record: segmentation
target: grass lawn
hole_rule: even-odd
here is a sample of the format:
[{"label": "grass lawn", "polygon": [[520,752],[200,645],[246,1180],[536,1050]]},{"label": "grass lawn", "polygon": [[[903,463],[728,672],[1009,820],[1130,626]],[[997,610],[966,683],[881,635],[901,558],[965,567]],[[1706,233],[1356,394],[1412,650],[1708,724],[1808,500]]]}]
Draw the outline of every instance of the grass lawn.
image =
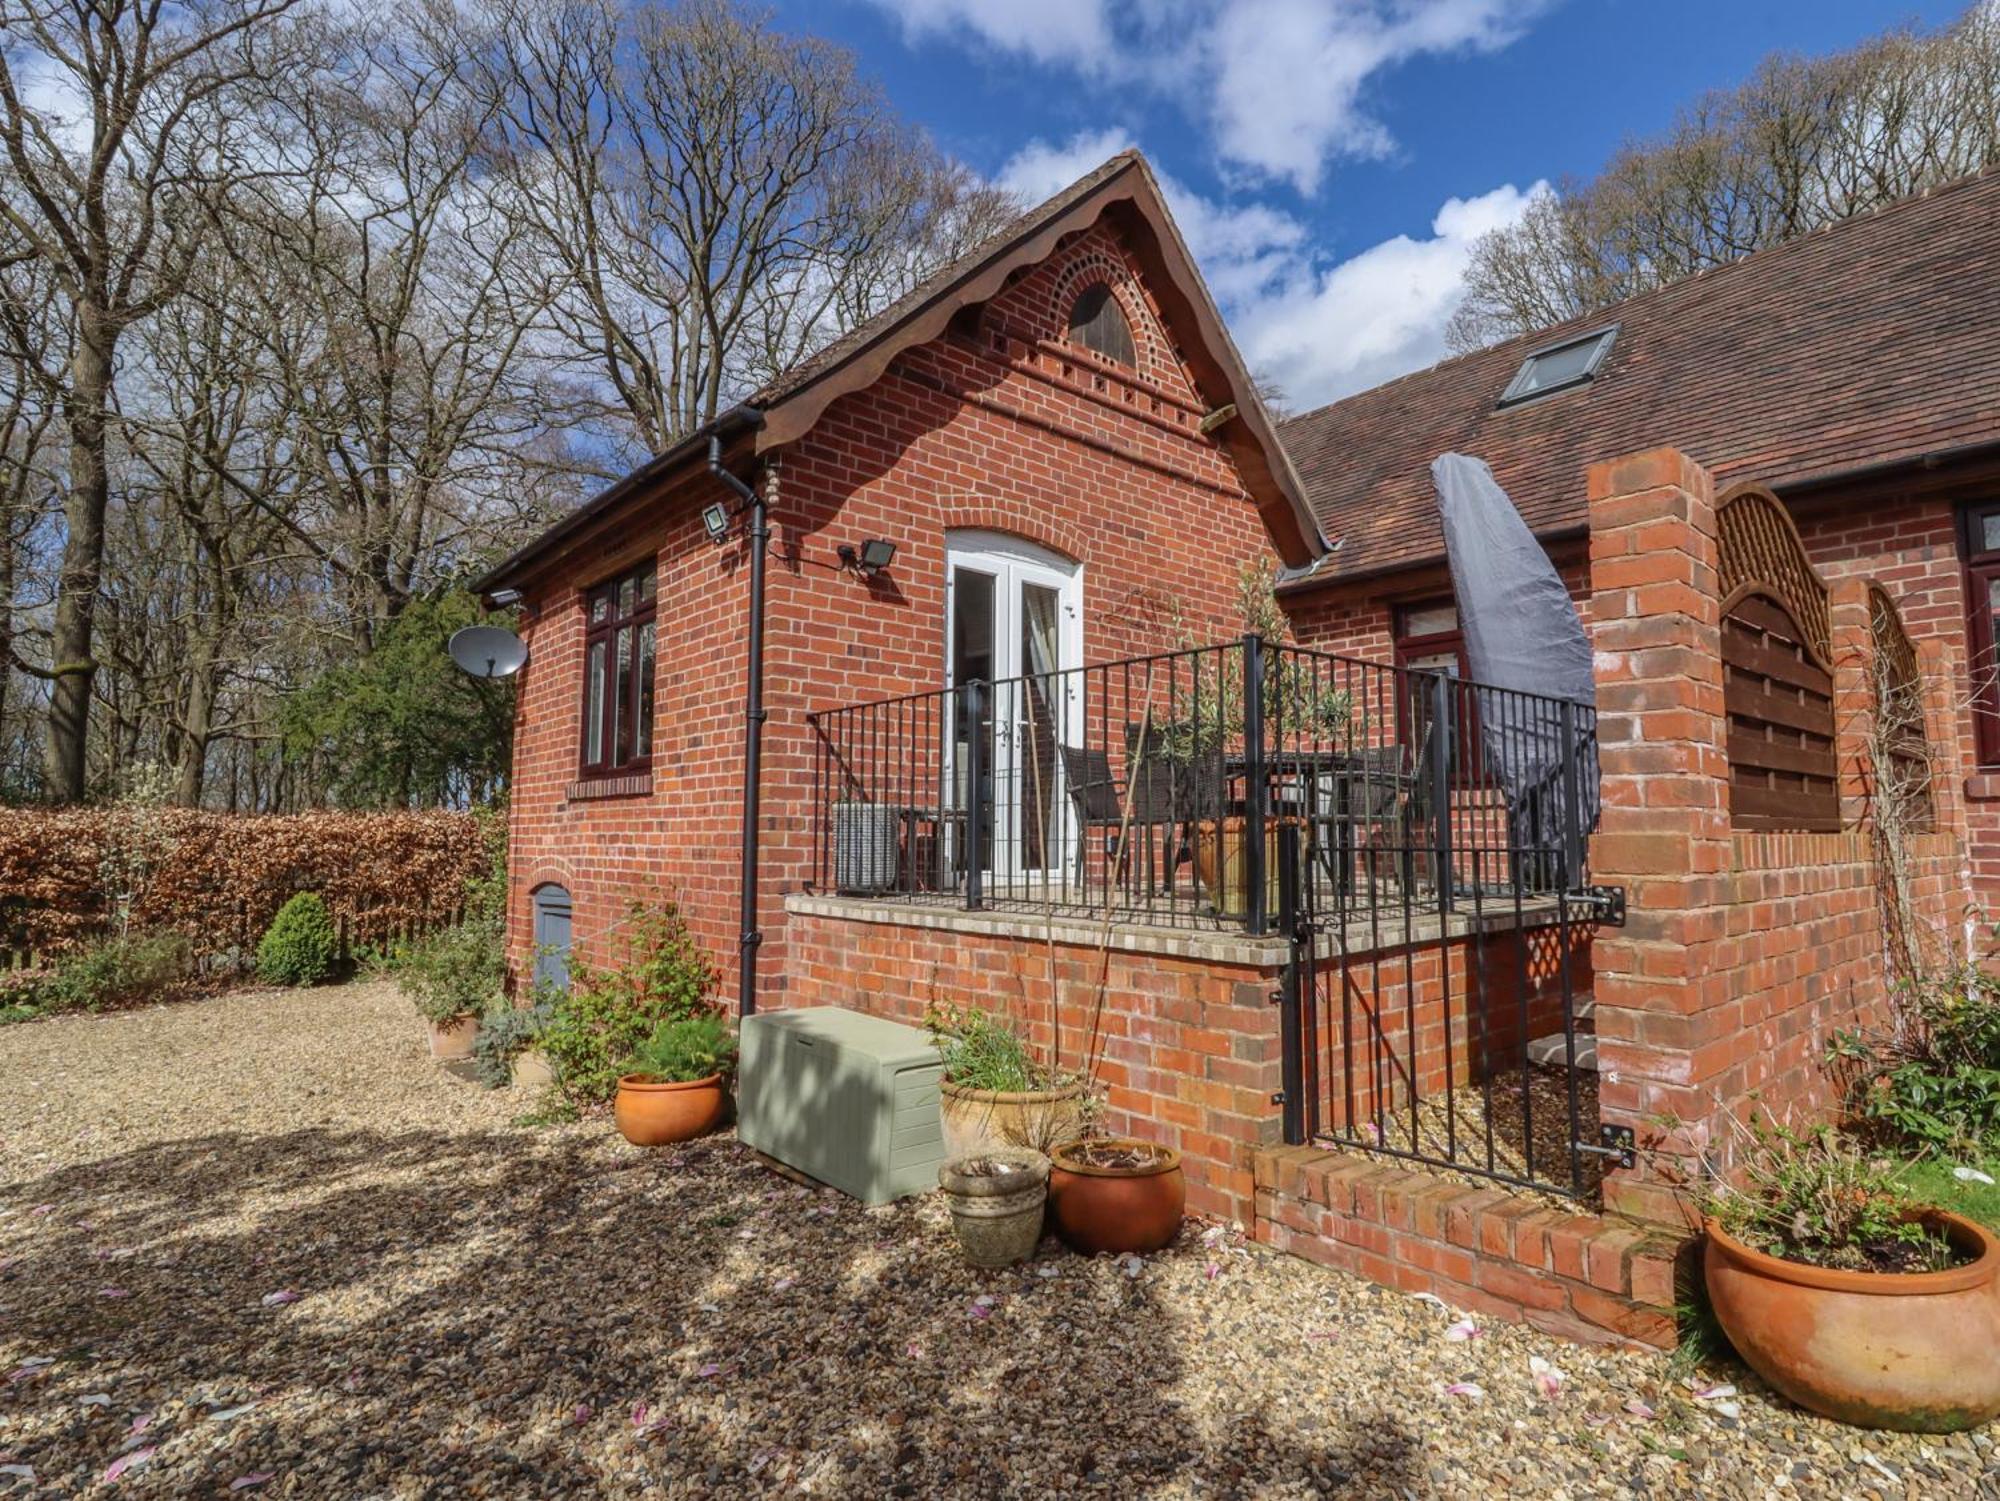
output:
[{"label": "grass lawn", "polygon": [[[1954,1178],[1952,1169],[1959,1164],[1926,1159],[1906,1169],[1900,1177],[1910,1192],[1941,1207],[2000,1231],[2000,1187]],[[2000,1180],[2000,1162],[1988,1160],[1968,1163],[1995,1178]]]}]

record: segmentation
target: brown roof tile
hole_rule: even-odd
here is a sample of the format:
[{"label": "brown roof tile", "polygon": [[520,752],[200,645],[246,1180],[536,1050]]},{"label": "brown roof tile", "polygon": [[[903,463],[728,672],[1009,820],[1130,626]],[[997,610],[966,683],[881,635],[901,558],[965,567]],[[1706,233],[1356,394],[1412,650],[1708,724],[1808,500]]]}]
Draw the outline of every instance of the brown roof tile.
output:
[{"label": "brown roof tile", "polygon": [[[1583,524],[1585,468],[1593,462],[1661,444],[1680,447],[1726,482],[1752,478],[1778,488],[1824,473],[2000,439],[2000,173],[1989,170],[1573,321],[1443,363],[1286,422],[1279,431],[1325,531],[1339,546],[1313,573],[1323,580],[1435,562],[1443,553],[1428,465],[1439,452],[1457,450],[1486,459],[1531,527],[1548,534]],[[1565,335],[1617,322],[1615,346],[1592,383],[1504,409],[1495,405],[1526,353]]]}]

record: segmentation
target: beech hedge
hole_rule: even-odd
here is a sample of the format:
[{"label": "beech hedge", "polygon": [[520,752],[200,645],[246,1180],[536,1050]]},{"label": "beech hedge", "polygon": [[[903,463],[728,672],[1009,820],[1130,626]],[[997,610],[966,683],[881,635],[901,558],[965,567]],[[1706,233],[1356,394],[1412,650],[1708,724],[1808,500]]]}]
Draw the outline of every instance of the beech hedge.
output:
[{"label": "beech hedge", "polygon": [[117,928],[119,914],[133,931],[171,931],[184,936],[196,961],[251,954],[279,909],[298,892],[316,892],[327,905],[345,951],[378,946],[456,919],[467,881],[488,870],[488,814],[443,812],[317,813],[249,817],[184,809],[116,806],[91,809],[0,809],[0,961],[25,954],[50,962]]}]

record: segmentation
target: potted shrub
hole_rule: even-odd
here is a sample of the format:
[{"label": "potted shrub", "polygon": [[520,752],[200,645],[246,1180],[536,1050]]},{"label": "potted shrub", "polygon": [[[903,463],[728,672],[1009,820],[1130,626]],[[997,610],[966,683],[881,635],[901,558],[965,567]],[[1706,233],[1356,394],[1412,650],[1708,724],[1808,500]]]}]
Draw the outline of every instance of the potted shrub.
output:
[{"label": "potted shrub", "polygon": [[1869,1160],[1859,1145],[1826,1126],[1803,1132],[1753,1121],[1738,1168],[1741,1186],[1707,1185],[1696,1194],[1705,1219],[1705,1282],[1718,1322],[1741,1357],[1776,1389],[1808,1409],[1859,1426],[1929,1432],[1967,1431],[2000,1415],[2000,1240],[1968,1219],[1911,1202],[1896,1185],[1893,1165]]},{"label": "potted shrub", "polygon": [[664,1021],[633,1054],[617,1084],[613,1113],[619,1130],[635,1146],[658,1146],[684,1141],[712,1129],[721,1120],[724,1104],[723,1077],[733,1057],[735,1042],[723,1017],[710,1014]]},{"label": "potted shrub", "polygon": [[946,1159],[972,1156],[1004,1148],[1023,1148],[1044,1153],[1057,1144],[1077,1137],[1083,1131],[1087,1089],[1083,1078],[1054,1072],[1042,1065],[1003,1019],[975,1008],[936,1003],[926,1010],[925,1023],[945,1065],[939,1098]]},{"label": "potted shrub", "polygon": [[1186,1187],[1178,1150],[1134,1138],[1098,1137],[1060,1144],[1052,1150],[1047,1209],[1051,1226],[1068,1246],[1086,1254],[1156,1251],[1170,1243],[1179,1232],[1185,1209]]},{"label": "potted shrub", "polygon": [[553,1014],[552,999],[539,996],[523,1007],[503,1001],[489,1009],[480,1019],[473,1049],[474,1067],[481,1082],[492,1088],[545,1085],[554,1082],[554,1073],[537,1043]]},{"label": "potted shrub", "polygon": [[1038,1151],[1020,1148],[996,1148],[949,1160],[939,1169],[939,1182],[951,1213],[954,1231],[965,1259],[978,1267],[1003,1267],[1025,1259],[1034,1252],[1042,1232],[1050,1166],[1049,1159]]},{"label": "potted shrub", "polygon": [[481,921],[469,921],[420,939],[402,952],[397,962],[402,982],[428,1026],[431,1057],[441,1061],[466,1060],[474,1055],[479,1019],[500,994],[504,980],[504,951],[496,927]]}]

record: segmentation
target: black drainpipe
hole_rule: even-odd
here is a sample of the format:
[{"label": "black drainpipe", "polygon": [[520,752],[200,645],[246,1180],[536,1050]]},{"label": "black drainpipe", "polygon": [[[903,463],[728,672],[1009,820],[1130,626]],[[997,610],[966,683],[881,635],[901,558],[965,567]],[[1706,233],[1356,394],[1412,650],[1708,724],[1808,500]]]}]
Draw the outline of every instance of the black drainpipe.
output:
[{"label": "black drainpipe", "polygon": [[[742,501],[749,514],[750,570],[749,638],[745,706],[745,745],[740,889],[739,1007],[741,1015],[755,1014],[757,958],[763,935],[758,925],[759,837],[762,733],[766,717],[763,694],[766,558],[769,538],[768,511],[762,488],[747,485],[722,464],[722,439],[718,432],[709,435],[708,470]],[[762,413],[739,408],[751,429],[762,426]]]}]

